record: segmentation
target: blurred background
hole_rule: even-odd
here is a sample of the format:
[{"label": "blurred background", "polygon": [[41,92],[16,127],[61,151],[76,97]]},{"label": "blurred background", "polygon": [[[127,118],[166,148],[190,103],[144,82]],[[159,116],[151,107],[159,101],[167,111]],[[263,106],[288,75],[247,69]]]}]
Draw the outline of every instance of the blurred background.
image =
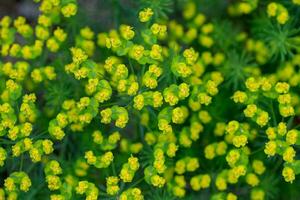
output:
[{"label": "blurred background", "polygon": [[[133,25],[138,25],[137,15],[139,10],[146,7],[151,7],[159,15],[155,16],[162,20],[169,18],[181,18],[182,7],[189,1],[187,0],[77,0],[80,6],[78,17],[81,22],[92,27],[96,31],[103,31],[118,27],[118,24],[125,23]],[[33,22],[39,12],[38,9],[38,4],[33,2],[33,0],[0,0],[0,17],[7,15],[16,17],[21,15],[26,17],[29,22]],[[198,0],[196,2],[199,10],[209,16],[221,19],[226,13],[226,7],[230,2],[234,2],[236,0]]]},{"label": "blurred background", "polygon": [[[126,16],[126,18],[123,18],[122,21],[124,20],[130,22],[132,16],[137,13],[136,9],[139,5],[139,1],[129,0],[77,0],[80,6],[80,13],[78,13],[82,20],[88,25],[92,25],[99,29],[107,29],[114,26],[122,16]],[[0,0],[0,17],[7,15],[14,17],[22,15],[30,22],[33,22],[36,18],[39,12],[37,3],[33,2],[33,0]]]}]

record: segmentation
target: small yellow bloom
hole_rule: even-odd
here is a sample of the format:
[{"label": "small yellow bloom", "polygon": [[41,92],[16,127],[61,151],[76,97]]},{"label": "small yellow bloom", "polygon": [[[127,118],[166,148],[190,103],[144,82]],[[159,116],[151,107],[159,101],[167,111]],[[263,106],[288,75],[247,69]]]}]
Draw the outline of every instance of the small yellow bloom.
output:
[{"label": "small yellow bloom", "polygon": [[139,12],[139,19],[141,22],[145,22],[149,21],[154,13],[153,12],[151,8],[145,8],[145,9]]}]

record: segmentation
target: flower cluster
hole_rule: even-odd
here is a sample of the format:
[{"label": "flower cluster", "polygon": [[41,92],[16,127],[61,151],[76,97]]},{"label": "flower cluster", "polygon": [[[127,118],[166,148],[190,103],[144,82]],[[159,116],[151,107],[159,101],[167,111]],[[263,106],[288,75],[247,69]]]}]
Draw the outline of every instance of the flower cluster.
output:
[{"label": "flower cluster", "polygon": [[[166,0],[138,1],[142,9],[132,11],[129,4],[124,7],[123,2],[103,3],[112,6],[114,23],[107,29],[90,19],[85,10],[86,1],[66,0],[34,0],[38,6],[38,16],[33,20],[23,16],[14,17],[2,16],[0,23],[0,200],[31,199],[69,200],[76,199],[96,200],[101,199],[137,200],[150,199],[199,199],[226,200],[249,199],[253,200],[297,198],[300,194],[298,189],[300,169],[299,149],[300,141],[299,119],[300,113],[300,97],[299,92],[300,70],[299,0],[283,0],[273,1],[246,0],[225,2],[196,0],[178,1]],[[290,196],[286,190],[296,196]]]}]

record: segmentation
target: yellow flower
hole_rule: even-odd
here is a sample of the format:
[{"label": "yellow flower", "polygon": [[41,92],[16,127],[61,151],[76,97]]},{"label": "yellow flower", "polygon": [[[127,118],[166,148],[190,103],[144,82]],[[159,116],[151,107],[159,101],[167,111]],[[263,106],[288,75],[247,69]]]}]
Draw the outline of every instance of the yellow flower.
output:
[{"label": "yellow flower", "polygon": [[175,165],[175,170],[177,174],[183,174],[185,171],[186,165],[184,160],[178,160]]},{"label": "yellow flower", "polygon": [[178,151],[178,146],[174,143],[169,143],[168,148],[166,154],[170,157],[175,157],[176,153],[177,149]]},{"label": "yellow flower", "polygon": [[246,182],[253,187],[257,186],[259,184],[259,180],[257,176],[255,174],[251,173],[250,173],[248,174],[247,174],[246,178]]},{"label": "yellow flower", "polygon": [[254,188],[256,189],[252,189],[251,192],[251,200],[264,200],[265,198],[265,193],[262,189]]},{"label": "yellow flower", "polygon": [[137,171],[139,167],[139,165],[138,158],[134,157],[130,157],[129,159],[128,157],[128,163],[130,167],[130,169],[135,170],[133,171]]},{"label": "yellow flower", "polygon": [[109,176],[111,177],[106,178],[106,182],[107,188],[106,190],[109,195],[116,195],[120,189],[118,185],[119,179],[120,178],[113,176]]},{"label": "yellow flower", "polygon": [[227,161],[229,166],[233,167],[240,158],[240,154],[238,150],[232,150],[227,154],[226,158],[226,162]]},{"label": "yellow flower", "polygon": [[186,192],[184,188],[178,186],[174,186],[176,187],[173,187],[173,194],[178,197],[180,198],[184,197]]},{"label": "yellow flower", "polygon": [[277,145],[275,141],[270,141],[266,143],[264,151],[268,156],[274,156],[276,152]]},{"label": "yellow flower", "polygon": [[107,38],[106,41],[106,47],[110,49],[111,47],[113,50],[119,48],[121,45],[121,40],[117,37],[113,37],[115,38]]},{"label": "yellow flower", "polygon": [[282,82],[278,82],[275,86],[276,93],[277,91],[279,94],[283,94],[288,92],[289,91],[289,87],[290,87],[288,83]]},{"label": "yellow flower", "polygon": [[10,177],[9,177],[5,179],[4,184],[6,190],[8,191],[12,191],[16,190],[16,185],[15,187],[14,179]]},{"label": "yellow flower", "polygon": [[59,194],[53,194],[50,196],[50,200],[64,200],[64,196],[63,196]]},{"label": "yellow flower", "polygon": [[217,176],[215,183],[215,184],[218,189],[218,190],[222,191],[227,189],[227,184],[226,179],[220,176]]},{"label": "yellow flower", "polygon": [[226,200],[237,200],[238,198],[236,195],[230,192],[227,194]]},{"label": "yellow flower", "polygon": [[150,132],[149,132],[145,134],[145,140],[148,145],[152,145],[156,143],[156,138],[154,134]]},{"label": "yellow flower", "polygon": [[143,200],[144,198],[142,194],[140,189],[138,188],[130,188],[132,189],[128,189],[121,193],[120,198],[120,200],[128,200],[132,199],[139,200]]},{"label": "yellow flower", "polygon": [[293,3],[297,5],[300,5],[300,0],[292,0]]},{"label": "yellow flower", "polygon": [[4,164],[5,159],[6,161],[7,154],[5,149],[1,147],[0,148],[0,166],[3,166]]},{"label": "yellow flower", "polygon": [[99,33],[97,36],[97,44],[101,47],[105,47],[106,45],[106,41],[108,38],[108,34],[106,33]]},{"label": "yellow flower", "polygon": [[[29,191],[29,189],[31,186],[31,181],[27,174],[26,175],[23,171],[24,175],[22,179],[21,178],[20,186],[20,190],[24,191],[25,192]],[[20,173],[22,173],[21,171]]]},{"label": "yellow flower", "polygon": [[268,16],[274,17],[275,16],[276,16],[277,11],[278,7],[276,3],[275,2],[271,2],[273,3],[268,4],[267,9]]},{"label": "yellow flower", "polygon": [[80,35],[84,38],[88,40],[92,40],[94,37],[94,32],[90,29],[91,28],[87,26],[83,28],[80,30]]},{"label": "yellow flower", "polygon": [[280,104],[290,104],[292,99],[291,100],[291,95],[289,94],[282,94],[284,95],[279,95],[277,99]]},{"label": "yellow flower", "polygon": [[260,85],[258,81],[253,77],[251,77],[247,79],[245,85],[246,83],[246,87],[252,92],[255,92],[259,89]]},{"label": "yellow flower", "polygon": [[246,140],[248,140],[246,136],[244,135],[240,135],[238,136],[234,136],[232,141],[233,141],[234,146],[239,147],[237,148],[242,147],[246,145],[248,141]]},{"label": "yellow flower", "polygon": [[244,111],[245,116],[251,118],[256,114],[257,110],[257,106],[254,104],[251,104],[247,105],[247,107]]},{"label": "yellow flower", "polygon": [[277,127],[278,134],[281,136],[284,136],[287,132],[287,127],[286,123],[282,122],[280,122]]},{"label": "yellow flower", "polygon": [[53,34],[58,41],[61,42],[65,41],[65,40],[67,36],[67,35],[62,29],[58,27],[59,28],[56,28]]},{"label": "yellow flower", "polygon": [[183,107],[177,107],[172,110],[172,122],[176,124],[180,124],[184,123],[184,122],[188,115],[188,109],[186,107],[182,106]]},{"label": "yellow flower", "polygon": [[226,124],[222,122],[217,122],[214,130],[214,134],[217,136],[221,136],[224,135],[226,127]]},{"label": "yellow flower", "polygon": [[183,11],[183,17],[188,20],[189,19],[190,19],[196,14],[197,10],[196,4],[194,2],[190,1],[189,2],[185,4]]},{"label": "yellow flower", "polygon": [[287,105],[283,106],[279,105],[279,111],[281,115],[281,116],[286,117],[295,115],[295,111],[293,107],[289,105]]},{"label": "yellow flower", "polygon": [[116,126],[120,128],[124,128],[126,125],[129,119],[128,120],[128,115],[127,113],[123,113],[121,114],[120,114],[115,123]]},{"label": "yellow flower", "polygon": [[212,37],[204,35],[200,35],[199,38],[199,43],[203,46],[208,48],[212,47],[212,46],[214,43],[214,41]]},{"label": "yellow flower", "polygon": [[159,130],[164,131],[162,132],[167,133],[172,132],[172,126],[170,125],[169,124],[166,120],[162,119],[161,118],[158,122],[158,126]]},{"label": "yellow flower", "polygon": [[84,51],[82,49],[73,47],[70,49],[72,54],[72,58],[73,62],[77,65],[80,64],[85,61],[88,57]]},{"label": "yellow flower", "polygon": [[258,115],[257,120],[256,118],[256,123],[261,126],[264,126],[268,123],[269,119],[269,114],[267,112],[263,111],[261,111]]},{"label": "yellow flower", "polygon": [[161,38],[165,37],[167,32],[167,27],[164,25],[160,25],[156,23],[154,23],[151,27],[150,29],[154,35],[156,35],[160,37]]},{"label": "yellow flower", "polygon": [[107,152],[101,157],[101,161],[104,168],[108,167],[113,160],[114,158],[114,156],[112,152],[109,151]]},{"label": "yellow flower", "polygon": [[145,8],[145,9],[139,12],[139,18],[140,22],[146,22],[150,20],[153,14],[153,12],[151,8]]},{"label": "yellow flower", "polygon": [[183,55],[185,58],[188,64],[193,64],[197,61],[198,57],[199,54],[192,48],[184,50]]},{"label": "yellow flower", "polygon": [[56,79],[56,74],[54,68],[55,67],[50,66],[46,66],[44,69],[44,73],[48,80],[52,80]]},{"label": "yellow flower", "polygon": [[286,142],[291,145],[297,144],[296,143],[298,139],[298,134],[299,136],[298,130],[293,129],[289,131],[288,131],[286,135]]},{"label": "yellow flower", "polygon": [[120,32],[122,37],[127,40],[130,40],[134,37],[135,33],[132,29],[134,28],[127,25],[120,25]]},{"label": "yellow flower", "polygon": [[49,161],[46,165],[45,172],[45,174],[51,174],[58,175],[62,173],[62,168],[60,166],[59,162],[55,160],[53,160]]},{"label": "yellow flower", "polygon": [[153,45],[152,45],[150,53],[150,57],[153,59],[157,60],[161,60],[162,58],[162,47],[160,45],[156,44],[155,44]]},{"label": "yellow flower", "polygon": [[176,64],[176,69],[179,75],[180,76],[184,77],[184,78],[189,76],[193,73],[192,72],[191,68],[186,65],[186,63],[180,62]]},{"label": "yellow flower", "polygon": [[100,113],[102,118],[101,117],[101,122],[107,124],[111,122],[111,120],[112,110],[109,108],[106,109],[101,111]]},{"label": "yellow flower", "polygon": [[77,5],[73,3],[68,3],[68,4],[64,6],[61,8],[61,13],[62,11],[63,16],[68,18],[75,15],[77,12]]},{"label": "yellow flower", "polygon": [[277,16],[277,20],[280,24],[284,24],[288,21],[289,17],[289,15],[287,11],[285,11],[287,10],[283,11]]},{"label": "yellow flower", "polygon": [[186,170],[191,172],[194,171],[199,168],[199,162],[197,158],[189,158],[188,160],[187,158],[186,169]]},{"label": "yellow flower", "polygon": [[296,153],[293,147],[290,147],[286,148],[283,154],[283,160],[290,163],[294,161],[294,157],[296,156]]},{"label": "yellow flower", "polygon": [[276,139],[276,133],[275,128],[271,127],[268,127],[266,131],[266,133],[268,137],[269,140],[273,140]]},{"label": "yellow flower", "polygon": [[204,123],[206,124],[210,122],[212,119],[209,113],[208,112],[203,110],[204,111],[200,111],[198,114],[199,119]]},{"label": "yellow flower", "polygon": [[216,149],[215,150],[217,155],[222,155],[226,154],[227,146],[226,142],[222,141],[218,143],[217,144]]},{"label": "yellow flower", "polygon": [[198,13],[194,19],[194,22],[198,27],[202,25],[204,24],[202,23],[204,23],[206,19],[205,15],[200,13],[199,15]]},{"label": "yellow flower", "polygon": [[151,177],[151,182],[153,186],[158,187],[160,188],[164,186],[166,181],[165,180],[164,178],[159,176],[160,175],[155,175]]},{"label": "yellow flower", "polygon": [[47,48],[52,52],[57,52],[59,48],[59,43],[53,38],[49,38],[46,43]]},{"label": "yellow flower", "polygon": [[209,105],[211,103],[212,97],[211,97],[205,93],[199,93],[198,96],[199,102],[200,104]]},{"label": "yellow flower", "polygon": [[232,121],[230,121],[226,127],[226,131],[230,134],[234,134],[239,128],[239,122],[234,120]]},{"label": "yellow flower", "polygon": [[205,156],[205,158],[210,160],[214,158],[215,156],[215,149],[214,145],[207,145],[204,150]]},{"label": "yellow flower", "polygon": [[88,151],[86,152],[85,153],[85,158],[87,159],[87,163],[93,165],[96,163],[97,159],[95,155],[94,155],[92,151]]},{"label": "yellow flower", "polygon": [[80,181],[78,184],[78,185],[75,190],[76,190],[76,193],[81,194],[85,193],[85,192],[88,188],[88,182],[86,181]]},{"label": "yellow flower", "polygon": [[129,51],[129,56],[134,59],[137,60],[139,60],[143,57],[144,53],[144,47],[141,45],[133,45],[131,49]]},{"label": "yellow flower", "polygon": [[51,191],[56,190],[58,190],[61,186],[61,182],[59,177],[54,175],[50,175],[46,176],[46,181],[48,185],[48,187]]},{"label": "yellow flower", "polygon": [[200,175],[192,177],[190,183],[193,190],[198,191],[202,188],[204,189],[209,187],[211,182],[211,179],[209,175],[207,174],[202,174],[204,175]]},{"label": "yellow flower", "polygon": [[2,27],[9,27],[9,25],[10,25],[12,21],[11,17],[7,16],[6,16],[2,17],[2,18],[0,23]]},{"label": "yellow flower", "polygon": [[49,154],[53,152],[54,150],[53,146],[53,142],[51,140],[45,139],[45,141],[44,139],[42,143],[43,147],[43,150],[45,154]]},{"label": "yellow flower", "polygon": [[283,176],[286,182],[288,182],[292,183],[295,179],[295,173],[293,169],[289,167],[284,167],[282,173]]}]

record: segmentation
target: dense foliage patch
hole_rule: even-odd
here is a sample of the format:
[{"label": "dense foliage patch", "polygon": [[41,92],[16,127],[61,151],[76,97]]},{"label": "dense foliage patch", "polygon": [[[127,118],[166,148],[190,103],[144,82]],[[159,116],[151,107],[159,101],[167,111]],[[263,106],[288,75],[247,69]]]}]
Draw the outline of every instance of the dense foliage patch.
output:
[{"label": "dense foliage patch", "polygon": [[130,6],[129,1],[113,0],[109,7],[115,22],[108,31],[96,23],[90,23],[87,13],[81,12],[83,7],[74,0],[36,0],[39,14],[34,21],[29,21],[24,17],[3,16],[0,22],[0,190],[0,200],[31,199],[71,200],[80,199],[94,200],[99,199],[140,200],[202,199],[223,200],[250,199],[254,200],[273,199],[300,199],[299,183],[300,163],[299,153],[300,137],[300,71],[300,0],[261,1],[257,0],[166,0],[137,0]]}]

